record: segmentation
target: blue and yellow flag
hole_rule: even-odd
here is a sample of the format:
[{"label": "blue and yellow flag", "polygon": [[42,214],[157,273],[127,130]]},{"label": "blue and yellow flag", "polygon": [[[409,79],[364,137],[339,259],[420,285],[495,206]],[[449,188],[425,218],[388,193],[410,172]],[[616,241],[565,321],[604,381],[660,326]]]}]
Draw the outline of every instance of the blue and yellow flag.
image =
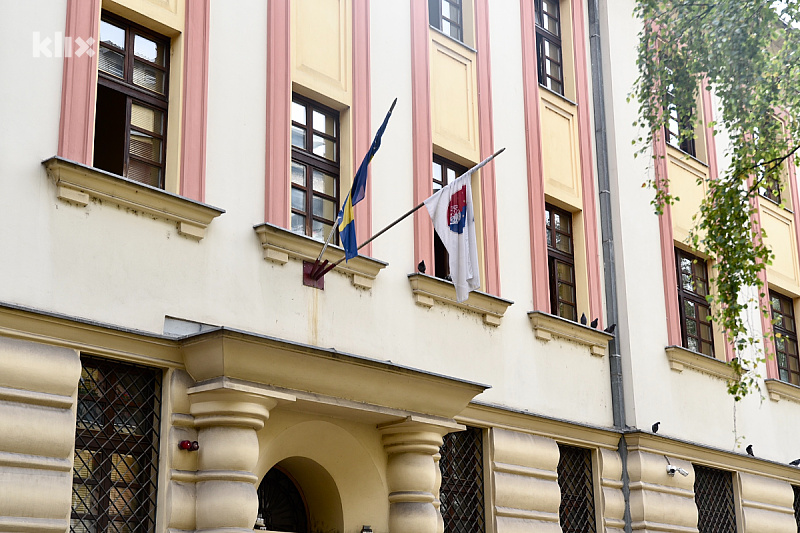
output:
[{"label": "blue and yellow flag", "polygon": [[353,207],[364,198],[368,172],[368,166],[381,144],[381,139],[397,100],[396,98],[376,134],[369,150],[355,175],[351,189],[338,215],[338,226],[341,244],[345,251],[346,261],[358,255],[358,246],[356,235]]}]

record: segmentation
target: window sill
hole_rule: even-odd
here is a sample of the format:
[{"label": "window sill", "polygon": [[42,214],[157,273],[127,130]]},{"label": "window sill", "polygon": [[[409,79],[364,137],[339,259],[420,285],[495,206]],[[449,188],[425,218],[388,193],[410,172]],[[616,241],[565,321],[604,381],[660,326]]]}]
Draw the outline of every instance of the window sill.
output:
[{"label": "window sill", "polygon": [[678,346],[669,346],[665,349],[672,371],[681,372],[687,368],[727,381],[736,379],[735,371],[724,361]]},{"label": "window sill", "polygon": [[[280,264],[286,264],[290,258],[306,261],[313,262],[317,259],[324,243],[307,236],[296,234],[284,228],[267,223],[253,226],[260,240],[264,253],[264,259]],[[348,261],[340,264],[334,270],[352,276],[352,282],[354,286],[365,289],[371,289],[378,273],[389,264],[366,256],[360,255]],[[344,258],[344,251],[341,247],[330,244],[322,258],[332,263]]]},{"label": "window sill", "polygon": [[438,302],[456,307],[482,315],[484,324],[495,327],[499,326],[506,310],[514,302],[479,291],[471,291],[467,300],[463,302],[457,302],[455,288],[452,283],[429,275],[418,273],[408,274],[408,277],[416,304],[430,309]]},{"label": "window sill", "polygon": [[530,311],[528,315],[537,339],[547,342],[551,341],[554,337],[559,337],[588,347],[592,356],[604,357],[608,351],[608,343],[614,336],[601,330],[596,329],[547,313],[539,311]]},{"label": "window sill", "polygon": [[564,95],[553,90],[549,88],[541,83],[539,83],[539,89],[544,92],[574,108],[578,107],[578,104]]},{"label": "window sill", "polygon": [[777,402],[783,399],[800,403],[800,387],[786,382],[775,379],[766,379],[764,381],[768,394],[769,398],[773,401]]},{"label": "window sill", "polygon": [[175,223],[180,234],[192,239],[201,240],[205,235],[206,229],[213,219],[224,213],[224,210],[155,188],[111,173],[58,157],[53,157],[43,162],[49,177],[55,182],[58,198],[64,201],[84,208],[93,200],[112,203],[131,210],[162,218]]},{"label": "window sill", "polygon": [[678,147],[672,144],[666,143],[667,151],[674,161],[680,162],[681,161],[692,163],[699,166],[699,170],[704,173],[708,171],[709,165],[695,156],[682,150]]},{"label": "window sill", "polygon": [[477,50],[472,47],[464,42],[460,41],[449,35],[445,33],[441,30],[431,25],[429,27],[431,31],[438,35],[439,35],[451,42],[454,46],[461,47],[475,54],[477,53]]}]

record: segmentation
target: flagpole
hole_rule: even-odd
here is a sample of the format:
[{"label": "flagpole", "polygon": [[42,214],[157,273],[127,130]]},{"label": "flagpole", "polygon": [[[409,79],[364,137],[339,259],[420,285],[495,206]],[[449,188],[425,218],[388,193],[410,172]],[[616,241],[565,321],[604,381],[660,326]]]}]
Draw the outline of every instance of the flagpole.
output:
[{"label": "flagpole", "polygon": [[[423,202],[419,204],[392,222],[370,238],[357,247],[359,250],[380,236],[412,214],[422,208],[425,204],[424,200]],[[485,165],[505,150],[505,148],[502,148],[463,174],[473,173]],[[343,257],[337,261],[324,267],[315,277],[312,275],[313,279],[318,279],[343,262],[346,259]]]},{"label": "flagpole", "polygon": [[[317,267],[322,259],[323,255],[327,248],[336,229],[340,222],[339,216],[337,214],[337,218],[329,233],[318,257],[314,263],[314,271],[311,273],[314,274],[317,269]],[[397,102],[397,98],[395,98],[387,114],[387,118],[390,116]],[[342,205],[343,206],[346,204],[347,200],[353,193],[352,187]],[[341,207],[338,214],[342,214]],[[324,274],[323,272],[319,277]],[[353,183],[355,184],[355,178]],[[371,151],[372,146],[370,146]]]}]

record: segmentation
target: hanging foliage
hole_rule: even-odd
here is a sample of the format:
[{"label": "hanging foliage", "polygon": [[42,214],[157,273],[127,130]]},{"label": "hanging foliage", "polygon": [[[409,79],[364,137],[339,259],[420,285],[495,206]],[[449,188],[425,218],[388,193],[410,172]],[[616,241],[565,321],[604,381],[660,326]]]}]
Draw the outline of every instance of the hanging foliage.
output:
[{"label": "hanging foliage", "polygon": [[[757,367],[764,355],[748,359],[743,355],[751,348],[762,354],[760,341],[746,325],[746,310],[756,302],[746,299],[747,289],[754,286],[761,297],[761,313],[768,313],[761,273],[773,256],[763,240],[763,231],[754,224],[754,200],[759,193],[775,197],[786,181],[787,162],[799,149],[800,134],[800,8],[797,0],[777,4],[762,0],[722,0],[707,2],[672,0],[637,0],[635,13],[644,23],[640,36],[637,62],[640,74],[631,96],[640,105],[636,126],[646,133],[639,139],[641,153],[651,154],[654,140],[663,138],[665,127],[676,133],[678,144],[693,138],[695,130],[707,127],[728,137],[717,142],[725,151],[718,178],[705,184],[707,192],[700,206],[689,244],[714,258],[715,295],[709,296],[714,320],[734,342],[737,358],[731,363],[739,379],[729,384],[729,392],[738,400],[758,387]],[[655,190],[653,203],[657,214],[678,199],[671,195],[667,176],[658,176],[647,183]],[[717,123],[703,124],[697,105],[701,91],[714,91]]]}]

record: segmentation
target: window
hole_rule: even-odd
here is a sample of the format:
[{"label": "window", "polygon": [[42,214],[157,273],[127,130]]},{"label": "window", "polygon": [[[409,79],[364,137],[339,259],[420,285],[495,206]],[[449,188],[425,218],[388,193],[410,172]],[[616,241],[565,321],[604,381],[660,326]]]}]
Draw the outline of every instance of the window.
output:
[{"label": "window", "polygon": [[463,21],[463,11],[462,0],[429,0],[429,24],[459,42],[464,42]]},{"label": "window", "polygon": [[780,380],[789,383],[800,386],[800,359],[798,355],[798,345],[794,308],[792,299],[770,290],[769,294],[773,324],[774,340]]},{"label": "window", "polygon": [[698,527],[699,533],[737,533],[736,525],[732,473],[698,465],[693,465],[695,472],[695,481],[694,485],[695,501],[698,511]]},{"label": "window", "polygon": [[168,94],[167,90],[170,40],[122,19],[103,13],[100,26],[99,67],[95,122],[94,157],[93,165],[97,168],[155,187],[164,188],[164,177],[166,153],[166,131]]},{"label": "window", "polygon": [[536,43],[538,62],[538,76],[540,84],[557,93],[563,95],[564,91],[563,66],[561,36],[561,26],[559,0],[535,0]]},{"label": "window", "polygon": [[709,294],[709,285],[706,262],[682,250],[675,248],[675,254],[677,267],[678,285],[678,293],[683,347],[709,356],[714,357],[713,330],[711,320],[711,309],[706,298]]},{"label": "window", "polygon": [[485,531],[484,512],[483,451],[482,430],[478,428],[469,428],[464,431],[444,435],[443,445],[440,451],[441,456],[440,465],[442,480],[440,492],[441,506],[440,510],[444,521],[444,532],[449,533],[481,533]]},{"label": "window", "polygon": [[795,521],[796,521],[798,532],[800,532],[800,487],[793,485],[794,499],[793,505]]},{"label": "window", "polygon": [[258,487],[258,512],[255,530],[304,532],[308,530],[308,514],[304,495],[292,477],[280,467],[276,466],[269,470]]},{"label": "window", "polygon": [[759,188],[760,195],[778,204],[781,204],[781,177],[773,172],[763,176],[761,185]]},{"label": "window", "polygon": [[696,158],[696,148],[693,127],[693,118],[691,114],[684,116],[680,115],[677,108],[674,104],[674,97],[672,84],[667,90],[668,112],[668,121],[665,127],[665,135],[667,144],[671,145]]},{"label": "window", "polygon": [[70,533],[113,531],[155,532],[157,471],[159,443],[161,371],[149,368],[82,356],[82,370],[78,391],[77,421],[73,475],[72,507]]},{"label": "window", "polygon": [[[433,160],[433,192],[436,192],[466,172],[466,168],[441,157],[434,155]],[[434,274],[437,278],[450,280],[449,263],[449,257],[446,248],[434,230]]]},{"label": "window", "polygon": [[557,468],[558,482],[561,494],[561,502],[559,508],[559,520],[563,533],[589,533],[596,532],[591,450],[559,444],[559,460]]},{"label": "window", "polygon": [[292,98],[291,118],[292,122],[291,131],[292,158],[291,163],[291,231],[298,234],[307,235],[320,240],[325,240],[334,224],[338,214],[339,196],[339,119],[338,112],[295,94]]},{"label": "window", "polygon": [[546,225],[548,252],[548,265],[551,313],[573,321],[577,320],[577,312],[573,236],[572,215],[568,212],[546,203]]}]

